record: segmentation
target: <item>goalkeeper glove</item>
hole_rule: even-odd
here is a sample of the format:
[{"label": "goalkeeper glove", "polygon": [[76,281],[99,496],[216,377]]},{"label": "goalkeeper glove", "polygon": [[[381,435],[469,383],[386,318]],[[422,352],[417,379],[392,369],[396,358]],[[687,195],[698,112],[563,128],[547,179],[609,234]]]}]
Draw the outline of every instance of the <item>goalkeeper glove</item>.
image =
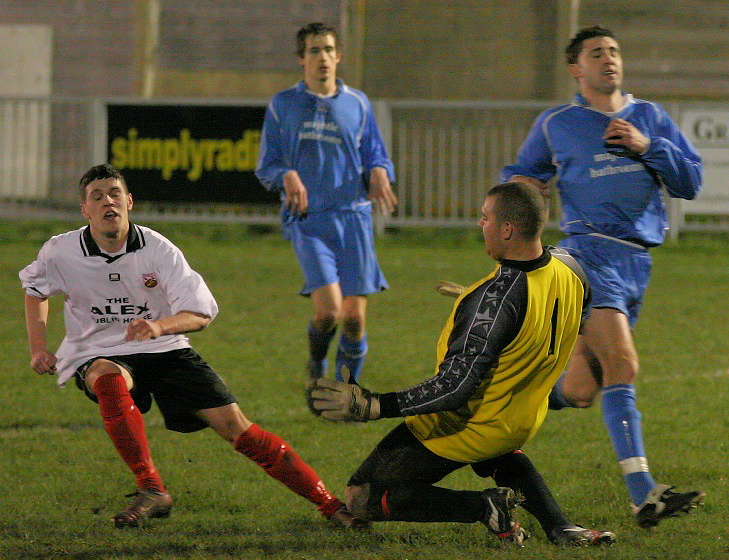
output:
[{"label": "goalkeeper glove", "polygon": [[441,295],[448,296],[456,298],[460,296],[466,289],[466,287],[461,285],[454,282],[446,281],[441,281],[436,284],[436,289]]},{"label": "goalkeeper glove", "polygon": [[311,393],[312,403],[313,408],[320,412],[322,417],[330,420],[341,421],[353,421],[364,422],[378,419],[380,415],[380,408],[379,395],[363,388],[358,385],[325,378],[321,378],[316,381],[316,385]]}]

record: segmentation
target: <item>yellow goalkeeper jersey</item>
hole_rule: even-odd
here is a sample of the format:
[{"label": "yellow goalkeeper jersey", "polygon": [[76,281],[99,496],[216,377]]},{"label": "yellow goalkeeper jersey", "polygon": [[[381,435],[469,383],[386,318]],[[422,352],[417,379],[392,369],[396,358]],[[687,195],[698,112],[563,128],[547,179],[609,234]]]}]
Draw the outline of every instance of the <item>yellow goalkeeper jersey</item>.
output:
[{"label": "yellow goalkeeper jersey", "polygon": [[[473,462],[501,455],[519,448],[533,437],[545,418],[549,393],[568,361],[589,304],[589,286],[579,265],[563,250],[551,247],[533,261],[501,261],[490,275],[472,285],[458,298],[438,340],[436,376],[406,391],[398,392],[398,401],[410,430],[428,448],[439,456],[458,461]],[[421,413],[430,409],[440,412]]]}]

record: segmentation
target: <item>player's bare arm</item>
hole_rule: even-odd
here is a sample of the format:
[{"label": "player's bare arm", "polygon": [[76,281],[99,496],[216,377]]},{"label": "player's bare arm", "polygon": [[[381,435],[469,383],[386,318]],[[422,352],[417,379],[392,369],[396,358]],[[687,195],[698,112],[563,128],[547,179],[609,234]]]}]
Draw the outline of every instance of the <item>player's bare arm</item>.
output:
[{"label": "player's bare arm", "polygon": [[631,123],[622,119],[616,118],[611,120],[603,135],[603,139],[608,140],[612,143],[624,146],[637,154],[642,155],[647,151],[651,141],[644,135]]},{"label": "player's bare arm", "polygon": [[205,328],[210,322],[210,318],[204,315],[198,313],[187,311],[181,311],[174,315],[169,317],[154,321],[143,319],[136,319],[128,325],[125,339],[129,341],[133,340],[140,341],[157,338],[164,335],[177,334],[199,331]]},{"label": "player's bare arm", "polygon": [[295,215],[303,216],[308,210],[308,192],[305,186],[301,180],[297,171],[292,170],[285,173],[283,178],[285,195],[285,203],[291,212]]},{"label": "player's bare arm", "polygon": [[382,215],[391,215],[398,203],[398,199],[392,189],[386,170],[381,167],[375,167],[370,171],[369,188],[369,193],[368,198],[378,204],[380,211]]},{"label": "player's bare arm", "polygon": [[55,355],[47,350],[46,341],[46,328],[49,310],[49,306],[47,298],[36,297],[26,294],[25,297],[25,307],[26,325],[28,334],[30,354],[31,355],[30,366],[37,374],[51,374],[55,373],[57,360]]}]

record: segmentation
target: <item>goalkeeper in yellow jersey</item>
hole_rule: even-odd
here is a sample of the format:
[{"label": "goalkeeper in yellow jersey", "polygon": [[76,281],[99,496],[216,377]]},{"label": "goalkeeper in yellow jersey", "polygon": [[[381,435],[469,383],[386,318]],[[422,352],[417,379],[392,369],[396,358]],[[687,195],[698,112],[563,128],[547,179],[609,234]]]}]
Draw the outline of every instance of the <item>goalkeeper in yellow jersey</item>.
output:
[{"label": "goalkeeper in yellow jersey", "polygon": [[[438,365],[435,376],[411,388],[383,394],[373,393],[357,385],[321,378],[311,394],[312,405],[324,418],[343,421],[365,421],[391,417],[407,417],[372,452],[350,479],[346,493],[348,507],[356,516],[374,521],[481,522],[502,540],[520,546],[529,535],[514,518],[517,502],[538,519],[550,541],[559,544],[590,545],[609,544],[616,538],[612,532],[591,530],[571,523],[558,505],[537,470],[520,448],[536,433],[546,415],[550,390],[566,365],[587,312],[590,297],[589,286],[580,266],[562,250],[542,246],[541,237],[548,210],[537,188],[517,181],[496,185],[485,195],[480,222],[487,254],[497,262],[495,271],[461,292],[437,342]],[[480,491],[458,491],[435,486],[444,476],[468,464],[481,477],[493,477],[498,486]]]}]

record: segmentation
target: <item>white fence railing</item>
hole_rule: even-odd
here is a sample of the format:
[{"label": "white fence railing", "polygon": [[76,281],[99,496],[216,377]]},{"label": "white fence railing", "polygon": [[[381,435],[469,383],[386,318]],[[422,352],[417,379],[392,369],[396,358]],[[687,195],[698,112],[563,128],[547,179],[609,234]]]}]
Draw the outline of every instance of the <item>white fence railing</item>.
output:
[{"label": "white fence railing", "polygon": [[486,188],[497,181],[501,168],[512,161],[534,118],[547,104],[538,103],[478,102],[437,102],[393,101],[380,110],[388,119],[387,138],[397,174],[397,187],[400,204],[399,212],[388,223],[399,225],[471,226],[479,218],[481,205]]},{"label": "white fence railing", "polygon": [[47,198],[49,177],[50,103],[44,100],[26,100],[22,102],[6,103],[0,104],[0,197],[15,197],[41,200]]},{"label": "white fence railing", "polygon": [[[475,102],[381,101],[373,103],[382,132],[395,164],[400,205],[395,215],[386,219],[386,224],[396,226],[472,226],[478,218],[484,190],[496,181],[501,168],[512,161],[532,122],[540,111],[556,104],[552,102]],[[0,217],[77,217],[76,183],[81,173],[106,155],[106,101],[65,98],[33,99],[6,99],[0,99]],[[700,150],[710,155],[705,164],[707,181],[698,201],[671,201],[672,236],[682,230],[729,229],[729,121],[729,106],[716,104],[670,103],[666,108]],[[144,219],[179,221],[231,221],[249,223],[278,223],[278,211],[276,207],[237,208],[233,205],[185,206],[155,204],[141,207]],[[219,100],[180,100],[179,104],[220,104]]]}]

